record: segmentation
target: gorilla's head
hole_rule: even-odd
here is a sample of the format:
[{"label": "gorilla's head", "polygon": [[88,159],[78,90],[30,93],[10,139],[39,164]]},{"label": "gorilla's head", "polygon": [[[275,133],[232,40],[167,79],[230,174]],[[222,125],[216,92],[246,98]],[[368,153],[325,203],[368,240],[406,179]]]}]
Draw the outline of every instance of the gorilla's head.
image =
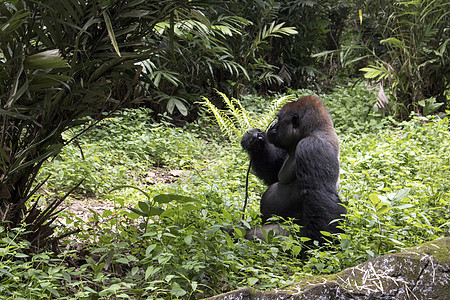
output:
[{"label": "gorilla's head", "polygon": [[320,99],[315,96],[306,96],[287,104],[277,113],[277,122],[272,125],[267,132],[268,141],[278,147],[289,151],[294,150],[300,140],[310,135],[315,131],[333,131],[332,122],[328,112]]}]

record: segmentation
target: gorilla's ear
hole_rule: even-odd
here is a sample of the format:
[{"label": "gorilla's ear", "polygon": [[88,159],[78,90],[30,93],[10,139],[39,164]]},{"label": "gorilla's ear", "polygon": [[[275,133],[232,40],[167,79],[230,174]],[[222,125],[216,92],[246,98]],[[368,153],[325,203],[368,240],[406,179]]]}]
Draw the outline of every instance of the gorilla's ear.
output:
[{"label": "gorilla's ear", "polygon": [[293,128],[298,128],[299,126],[299,116],[296,114],[294,114],[292,118],[292,124]]}]

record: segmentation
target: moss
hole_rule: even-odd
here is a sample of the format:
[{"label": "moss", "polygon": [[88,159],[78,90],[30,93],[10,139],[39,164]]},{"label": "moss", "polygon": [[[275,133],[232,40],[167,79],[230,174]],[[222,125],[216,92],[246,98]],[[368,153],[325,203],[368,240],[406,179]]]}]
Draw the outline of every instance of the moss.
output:
[{"label": "moss", "polygon": [[450,237],[444,237],[444,238],[425,243],[419,246],[412,248],[411,251],[412,252],[429,255],[434,257],[437,262],[443,265],[450,264]]}]

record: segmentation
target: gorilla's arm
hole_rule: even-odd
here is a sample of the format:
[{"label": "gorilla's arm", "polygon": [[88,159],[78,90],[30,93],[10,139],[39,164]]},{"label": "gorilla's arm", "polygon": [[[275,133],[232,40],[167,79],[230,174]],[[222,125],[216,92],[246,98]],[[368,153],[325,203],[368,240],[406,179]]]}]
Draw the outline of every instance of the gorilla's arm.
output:
[{"label": "gorilla's arm", "polygon": [[263,180],[266,185],[270,185],[278,181],[278,173],[282,166],[287,154],[285,150],[276,147],[267,141],[266,133],[259,129],[252,129],[244,135],[241,141],[241,147],[248,152],[252,162],[252,169],[254,174],[258,177]]},{"label": "gorilla's arm", "polygon": [[301,140],[296,147],[296,173],[300,184],[303,189],[316,189],[321,190],[325,189],[329,192],[337,192],[336,188],[339,178],[339,149],[337,144],[337,140],[330,139],[325,133],[318,133],[310,136]]}]

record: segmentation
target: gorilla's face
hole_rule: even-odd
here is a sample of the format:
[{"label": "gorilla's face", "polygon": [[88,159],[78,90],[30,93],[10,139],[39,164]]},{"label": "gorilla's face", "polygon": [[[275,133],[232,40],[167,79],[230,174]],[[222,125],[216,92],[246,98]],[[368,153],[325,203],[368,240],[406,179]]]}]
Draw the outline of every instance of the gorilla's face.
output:
[{"label": "gorilla's face", "polygon": [[298,114],[289,110],[282,110],[277,115],[278,121],[269,127],[267,134],[268,141],[275,145],[277,147],[289,151],[294,150],[296,146],[300,139],[299,128],[299,119]]}]

